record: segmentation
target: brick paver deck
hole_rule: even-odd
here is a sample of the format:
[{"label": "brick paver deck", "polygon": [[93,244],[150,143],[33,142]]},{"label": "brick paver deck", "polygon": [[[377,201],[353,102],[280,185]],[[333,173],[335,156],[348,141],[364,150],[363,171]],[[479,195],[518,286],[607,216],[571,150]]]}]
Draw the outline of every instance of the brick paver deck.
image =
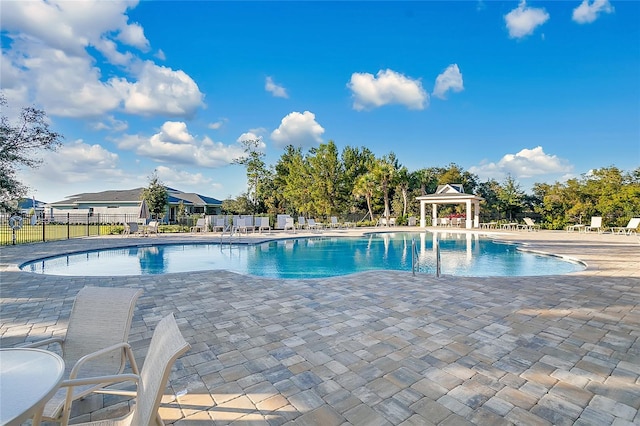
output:
[{"label": "brick paver deck", "polygon": [[[541,232],[498,233],[498,237],[526,242],[528,248],[580,259],[588,264],[586,271],[560,276],[479,278],[446,276],[439,278],[402,272],[371,272],[327,279],[275,280],[218,271],[131,277],[69,277],[38,275],[16,270],[17,263],[62,252],[157,240],[153,238],[93,238],[0,248],[0,346],[6,347],[63,333],[75,294],[85,285],[135,287],[145,290],[136,307],[130,339],[140,366],[156,322],[172,311],[192,349],[176,362],[160,413],[167,424],[200,426],[229,424],[248,425],[511,425],[620,425],[640,423],[640,244],[637,236]],[[76,405],[76,420],[99,419],[128,411],[130,402],[121,398],[94,396]],[[220,240],[210,234],[177,237],[161,235],[157,241]],[[360,231],[334,230],[324,234],[343,235]],[[278,231],[269,238],[292,237]]]}]

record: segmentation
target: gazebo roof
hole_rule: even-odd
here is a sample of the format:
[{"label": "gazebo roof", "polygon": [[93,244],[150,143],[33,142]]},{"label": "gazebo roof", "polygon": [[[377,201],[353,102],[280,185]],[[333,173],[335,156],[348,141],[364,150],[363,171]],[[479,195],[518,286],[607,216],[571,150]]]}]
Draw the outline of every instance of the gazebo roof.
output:
[{"label": "gazebo roof", "polygon": [[438,186],[435,193],[417,197],[415,198],[419,201],[424,201],[430,203],[446,203],[448,204],[463,203],[468,200],[479,201],[485,200],[483,198],[472,194],[466,194],[461,184],[447,184]]}]

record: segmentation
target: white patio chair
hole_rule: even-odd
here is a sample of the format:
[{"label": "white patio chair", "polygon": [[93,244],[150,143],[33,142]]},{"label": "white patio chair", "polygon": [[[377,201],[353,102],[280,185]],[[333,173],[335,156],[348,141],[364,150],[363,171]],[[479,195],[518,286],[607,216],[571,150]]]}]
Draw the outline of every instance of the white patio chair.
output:
[{"label": "white patio chair", "polygon": [[303,229],[306,227],[308,227],[308,225],[306,222],[304,217],[303,216],[299,216],[298,218],[297,229]]},{"label": "white patio chair", "polygon": [[637,233],[637,229],[640,225],[640,218],[632,218],[625,227],[612,227],[611,229],[612,233],[614,233],[630,235],[634,233]]},{"label": "white patio chair", "polygon": [[156,234],[156,237],[158,233],[159,223],[158,221],[150,221],[146,228],[147,235],[148,234]]},{"label": "white patio chair", "polygon": [[190,232],[206,232],[207,228],[206,221],[204,218],[198,218],[196,224],[190,228]]},{"label": "white patio chair", "polygon": [[257,217],[256,220],[256,225],[258,228],[258,230],[261,234],[263,230],[270,231],[271,227],[269,223],[269,217]]},{"label": "white patio chair", "polygon": [[596,232],[601,233],[604,231],[602,225],[602,217],[596,217],[591,217],[591,225],[587,226],[584,228],[585,232]]},{"label": "white patio chair", "polygon": [[219,230],[220,232],[224,232],[226,227],[225,219],[224,217],[222,218],[215,218],[213,226],[213,231],[215,232]]},{"label": "white patio chair", "polygon": [[315,219],[307,219],[307,227],[309,230],[313,230],[318,231],[322,230],[322,224],[315,221]]},{"label": "white patio chair", "polygon": [[248,229],[253,229],[253,225],[247,225],[246,220],[247,222],[247,218],[237,218],[236,224],[233,229],[233,233],[237,233],[238,234],[243,233],[248,234]]},{"label": "white patio chair", "polygon": [[[83,378],[121,374],[129,360],[132,371],[137,372],[137,366],[128,346],[122,346],[127,343],[136,302],[143,290],[128,288],[96,287],[84,287],[77,294],[69,317],[67,331],[63,338],[51,338],[25,345],[25,347],[36,347],[59,343],[62,350],[62,357],[65,362],[65,372],[62,386],[71,378]],[[68,420],[70,413],[63,408],[66,399],[73,401],[84,397],[97,389],[105,387],[105,383],[98,382],[70,389],[62,388],[46,404],[42,418],[46,421],[64,422],[64,418]]]},{"label": "white patio chair", "polygon": [[[162,319],[156,327],[140,374],[125,374],[113,375],[100,378],[70,380],[62,385],[70,389],[74,386],[78,385],[82,386],[96,382],[113,384],[127,381],[131,381],[137,384],[137,390],[134,394],[136,399],[135,407],[126,415],[118,419],[81,423],[86,426],[125,426],[164,425],[158,411],[165,388],[173,365],[177,358],[189,350],[190,346],[184,339],[172,314]],[[118,395],[132,395],[128,392],[115,390],[107,390],[102,393],[112,393]],[[68,400],[64,410],[70,411],[72,402]]]},{"label": "white patio chair", "polygon": [[336,216],[333,216],[330,218],[331,220],[329,227],[334,228],[341,228],[341,224]]},{"label": "white patio chair", "polygon": [[524,217],[523,220],[526,223],[523,225],[519,225],[520,228],[529,231],[539,231],[540,229],[540,225],[536,224],[535,224],[534,220],[528,217]]},{"label": "white patio chair", "polygon": [[294,223],[294,219],[290,217],[286,217],[288,218],[285,218],[284,228],[283,229],[284,231],[289,230],[293,231],[294,234],[296,230],[296,228]]},{"label": "white patio chair", "polygon": [[139,226],[137,222],[127,222],[129,223],[125,223],[125,228],[123,234],[123,236],[132,235],[136,235],[140,233],[141,232]]}]

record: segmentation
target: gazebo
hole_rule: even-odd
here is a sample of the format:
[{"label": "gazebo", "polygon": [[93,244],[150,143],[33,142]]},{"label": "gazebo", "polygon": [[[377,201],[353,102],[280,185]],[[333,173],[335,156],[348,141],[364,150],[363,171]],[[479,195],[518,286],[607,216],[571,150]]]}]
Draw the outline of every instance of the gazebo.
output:
[{"label": "gazebo", "polygon": [[435,193],[418,197],[415,198],[420,202],[420,227],[426,227],[426,204],[432,205],[432,223],[437,224],[437,213],[438,205],[443,204],[465,204],[466,208],[466,228],[470,229],[479,227],[479,222],[480,202],[484,198],[471,194],[465,194],[461,184],[448,184],[444,185],[439,185]]}]

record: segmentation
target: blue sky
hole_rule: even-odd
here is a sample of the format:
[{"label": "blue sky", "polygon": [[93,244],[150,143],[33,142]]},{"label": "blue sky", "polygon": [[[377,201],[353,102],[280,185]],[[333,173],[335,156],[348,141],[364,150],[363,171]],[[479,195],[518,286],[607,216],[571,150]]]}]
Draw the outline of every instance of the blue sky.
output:
[{"label": "blue sky", "polygon": [[19,175],[37,199],[53,203],[76,193],[146,186],[154,169],[165,184],[178,189],[223,199],[246,191],[245,169],[231,162],[242,155],[241,139],[261,138],[267,164],[275,164],[288,143],[307,149],[332,139],[341,151],[344,146],[366,146],[380,157],[392,151],[409,170],[455,163],[478,175],[481,181],[491,178],[503,181],[509,173],[527,191],[533,182],[559,182],[611,164],[627,171],[640,167],[640,2],[599,0],[504,2],[485,1],[351,2],[85,1],[0,1],[2,40],[1,88],[11,107],[34,105],[46,111],[53,129],[66,137],[57,153],[46,153],[42,167]]}]

